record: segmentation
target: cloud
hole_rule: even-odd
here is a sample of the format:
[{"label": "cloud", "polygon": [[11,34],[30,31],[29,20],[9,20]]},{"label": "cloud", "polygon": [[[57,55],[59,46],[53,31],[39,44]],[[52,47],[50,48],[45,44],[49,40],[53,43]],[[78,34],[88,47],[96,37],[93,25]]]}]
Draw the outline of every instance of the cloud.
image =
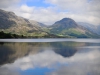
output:
[{"label": "cloud", "polygon": [[59,16],[58,17],[56,10],[55,12],[56,8],[50,7],[45,8],[43,7],[34,7],[36,6],[30,7],[28,6],[24,4],[24,5],[19,6],[21,7],[16,7],[16,9],[13,8],[12,10],[12,7],[7,8],[6,10],[14,11],[16,15],[17,14],[19,16],[21,16],[28,19],[35,20],[39,22],[40,22],[44,23],[48,25],[49,23],[49,25],[52,24],[59,19],[59,21],[62,17],[60,19],[58,18]]},{"label": "cloud", "polygon": [[[61,12],[65,10],[68,10],[65,12],[70,12],[72,13],[68,16],[71,17],[76,21],[80,21],[80,18],[82,22],[86,22],[91,23],[96,25],[100,24],[100,14],[99,16],[100,10],[100,1],[98,0],[90,0],[92,1],[88,0],[45,0],[46,3],[49,3],[56,6],[57,8],[61,10]],[[66,15],[65,18],[67,15],[66,13]]]},{"label": "cloud", "polygon": [[29,7],[26,5],[22,5],[20,8],[21,11],[27,13],[31,13],[33,11],[34,7]]},{"label": "cloud", "polygon": [[50,3],[57,6],[59,8],[63,9],[67,10],[65,9],[73,11],[74,10],[75,11],[81,8],[82,8],[87,5],[87,1],[86,3],[87,0],[76,0],[78,1],[74,0],[45,0],[46,3]]},{"label": "cloud", "polygon": [[9,6],[17,4],[17,3],[21,1],[19,0],[9,0],[11,1],[7,0],[0,0],[0,8],[8,8]]},{"label": "cloud", "polygon": [[[28,7],[27,2],[31,1],[29,2],[38,2],[35,0],[36,1],[30,0],[25,0],[24,2],[21,0],[11,0],[13,1],[2,0],[0,3],[0,7],[6,7],[3,9],[15,12],[18,16],[21,16],[25,18],[38,21],[48,25],[51,25],[55,22],[63,18],[68,17],[73,19],[77,22],[86,22],[96,25],[100,25],[100,14],[99,16],[100,10],[100,1],[98,0],[44,0],[41,2],[45,2],[43,3],[50,5],[47,7],[42,6],[44,5],[40,5],[39,7],[33,6],[35,5],[31,6],[29,6]],[[15,4],[12,6],[10,5]],[[18,6],[15,5],[17,4]]]},{"label": "cloud", "polygon": [[0,67],[0,75],[20,75],[20,74],[12,69],[13,70],[11,70],[6,67]]}]

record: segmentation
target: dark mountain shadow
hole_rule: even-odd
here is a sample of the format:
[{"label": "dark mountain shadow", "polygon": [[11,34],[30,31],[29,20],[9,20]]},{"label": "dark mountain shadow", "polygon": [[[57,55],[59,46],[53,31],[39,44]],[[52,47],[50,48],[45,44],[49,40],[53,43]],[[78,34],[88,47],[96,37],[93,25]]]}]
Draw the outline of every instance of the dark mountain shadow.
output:
[{"label": "dark mountain shadow", "polygon": [[75,45],[75,43],[69,43],[63,42],[59,42],[57,43],[52,43],[52,44],[54,48],[54,50],[53,51],[58,54],[59,54],[64,57],[70,57],[74,55],[77,51],[77,49]]},{"label": "dark mountain shadow", "polygon": [[4,43],[5,42],[0,42],[0,45],[3,45]]},{"label": "dark mountain shadow", "polygon": [[13,61],[9,58],[9,54],[10,55],[14,53],[14,51],[12,51],[10,47],[4,46],[3,43],[0,43],[0,65],[7,63],[11,63]]},{"label": "dark mountain shadow", "polygon": [[77,51],[78,50],[68,47],[67,48],[55,49],[54,51],[58,54],[59,54],[64,57],[70,57],[74,55]]},{"label": "dark mountain shadow", "polygon": [[27,48],[28,47],[26,43],[0,43],[0,65],[7,64],[8,63],[12,63],[17,59],[21,57],[26,56],[29,51]]}]

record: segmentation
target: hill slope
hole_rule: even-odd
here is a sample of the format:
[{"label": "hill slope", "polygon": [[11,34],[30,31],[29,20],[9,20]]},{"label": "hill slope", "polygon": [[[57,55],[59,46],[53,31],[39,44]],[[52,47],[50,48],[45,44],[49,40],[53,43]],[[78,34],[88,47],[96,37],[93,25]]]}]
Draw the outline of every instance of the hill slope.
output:
[{"label": "hill slope", "polygon": [[80,25],[86,28],[92,32],[96,33],[96,34],[100,35],[100,25],[98,26],[91,24],[83,22],[78,22],[78,25]]},{"label": "hill slope", "polygon": [[5,33],[3,34],[10,33],[11,33],[12,36],[13,34],[31,37],[36,37],[36,38],[40,37],[44,38],[42,37],[51,37],[49,38],[57,37],[55,38],[59,37],[62,38],[60,37],[73,38],[96,38],[100,37],[96,34],[90,31],[89,29],[77,24],[75,21],[69,18],[63,18],[62,20],[55,22],[52,26],[48,27],[47,26],[43,24],[33,20],[29,20],[22,17],[20,17],[16,15],[14,14],[16,13],[5,11],[0,9],[0,31],[2,31]]},{"label": "hill slope", "polygon": [[9,32],[10,33],[23,35],[30,36],[43,36],[48,35],[49,37],[49,34],[43,31],[41,27],[43,26],[43,24],[35,21],[33,20],[29,20],[15,15],[15,13],[6,11],[0,9],[0,31]]},{"label": "hill slope", "polygon": [[50,29],[49,27],[51,33],[57,34],[61,36],[67,36],[71,37],[84,38],[98,37],[100,37],[98,35],[90,31],[84,27],[79,25],[73,20],[69,18],[63,18],[62,20],[55,22],[51,27],[50,25]]}]

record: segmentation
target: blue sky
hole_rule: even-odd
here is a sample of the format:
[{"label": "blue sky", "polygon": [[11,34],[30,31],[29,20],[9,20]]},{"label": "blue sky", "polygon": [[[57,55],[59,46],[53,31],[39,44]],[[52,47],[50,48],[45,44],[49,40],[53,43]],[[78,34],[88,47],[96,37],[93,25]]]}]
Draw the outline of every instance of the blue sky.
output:
[{"label": "blue sky", "polygon": [[0,3],[0,8],[5,10],[12,11],[16,14],[16,15],[21,16],[25,18],[38,21],[43,23],[49,25],[53,24],[54,22],[66,17],[72,18],[73,19],[77,22],[86,22],[96,25],[100,25],[100,14],[99,16],[100,10],[100,0],[13,0],[9,1],[7,0],[1,0]]},{"label": "blue sky", "polygon": [[47,4],[43,1],[45,0],[35,0],[31,1],[27,1],[26,4],[31,7],[31,6],[42,7],[49,7],[50,5],[51,4]]}]

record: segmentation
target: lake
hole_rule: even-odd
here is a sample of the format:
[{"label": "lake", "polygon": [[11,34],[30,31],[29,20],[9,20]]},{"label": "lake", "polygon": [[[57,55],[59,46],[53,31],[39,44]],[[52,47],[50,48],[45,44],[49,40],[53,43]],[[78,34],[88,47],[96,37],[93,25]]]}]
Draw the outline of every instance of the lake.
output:
[{"label": "lake", "polygon": [[100,39],[58,39],[54,38],[56,39],[0,39],[0,75],[100,75]]}]

